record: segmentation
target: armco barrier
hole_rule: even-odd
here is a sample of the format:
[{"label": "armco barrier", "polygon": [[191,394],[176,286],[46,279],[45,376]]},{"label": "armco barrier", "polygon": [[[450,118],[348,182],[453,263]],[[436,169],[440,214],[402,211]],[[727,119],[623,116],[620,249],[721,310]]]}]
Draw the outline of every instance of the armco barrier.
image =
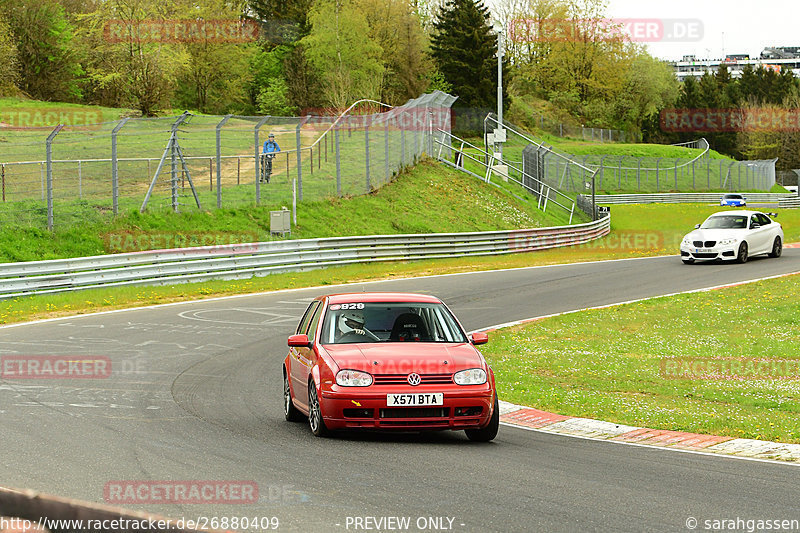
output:
[{"label": "armco barrier", "polygon": [[100,287],[127,285],[170,284],[206,281],[216,279],[240,279],[280,272],[295,271],[356,263],[444,258],[458,256],[503,254],[582,244],[608,234],[610,230],[610,218],[606,217],[597,221],[569,226],[474,233],[425,234],[346,237],[279,241],[126,253],[70,259],[0,264],[0,299],[39,293],[53,293]]},{"label": "armco barrier", "polygon": [[[660,203],[719,203],[724,193],[654,193],[650,194],[630,194],[596,195],[596,204],[601,205]],[[742,193],[749,203],[782,203],[786,201],[794,202],[799,197],[792,193]],[[592,198],[587,195],[580,195],[589,200]]]},{"label": "armco barrier", "polygon": [[[213,533],[218,530],[196,528],[194,524],[187,526],[180,521],[148,513],[125,510],[115,507],[43,494],[32,490],[19,490],[0,486],[0,517],[13,517],[27,521],[26,525],[11,531],[43,531],[38,528],[40,521],[43,527],[50,526],[49,531],[101,531],[105,533],[122,533],[128,531],[186,533],[198,533],[202,532]],[[77,521],[82,521],[83,527],[74,527]],[[55,528],[60,523],[61,527]]]}]

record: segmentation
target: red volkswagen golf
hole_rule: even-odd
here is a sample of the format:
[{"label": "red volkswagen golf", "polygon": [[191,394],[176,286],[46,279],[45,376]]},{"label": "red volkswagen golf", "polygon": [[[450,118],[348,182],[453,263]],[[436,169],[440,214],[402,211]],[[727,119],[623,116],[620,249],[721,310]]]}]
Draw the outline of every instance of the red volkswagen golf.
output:
[{"label": "red volkswagen golf", "polygon": [[295,333],[288,338],[289,351],[283,367],[285,418],[291,421],[308,420],[314,436],[327,436],[331,430],[357,428],[412,431],[429,430],[465,430],[470,440],[489,441],[495,438],[499,425],[499,410],[493,372],[475,346],[489,341],[486,333],[474,333],[470,338],[444,303],[436,297],[417,294],[389,293],[355,293],[322,296],[315,299],[307,309]]}]

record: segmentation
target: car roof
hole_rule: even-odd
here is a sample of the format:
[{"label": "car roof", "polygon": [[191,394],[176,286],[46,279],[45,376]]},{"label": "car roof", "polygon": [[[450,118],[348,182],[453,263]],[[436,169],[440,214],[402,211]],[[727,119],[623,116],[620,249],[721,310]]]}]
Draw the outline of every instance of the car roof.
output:
[{"label": "car roof", "polygon": [[328,298],[331,304],[339,303],[360,302],[368,303],[373,302],[402,302],[425,303],[441,303],[440,299],[434,296],[430,295],[411,293],[379,292],[359,292],[357,293],[344,293],[332,294],[319,297],[318,299]]},{"label": "car roof", "polygon": [[730,197],[735,198],[739,198],[743,197],[743,195],[739,193],[726,193],[722,196],[725,198]]},{"label": "car roof", "polygon": [[733,215],[749,216],[753,214],[764,214],[760,211],[742,210],[730,210],[728,211],[723,211],[712,214],[710,217],[720,216]]}]

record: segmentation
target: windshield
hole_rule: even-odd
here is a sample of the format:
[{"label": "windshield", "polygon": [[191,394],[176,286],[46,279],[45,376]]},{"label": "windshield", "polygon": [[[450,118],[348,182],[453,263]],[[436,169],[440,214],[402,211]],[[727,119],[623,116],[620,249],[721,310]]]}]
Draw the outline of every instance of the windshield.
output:
[{"label": "windshield", "polygon": [[742,196],[738,194],[726,194],[725,196],[724,194],[724,199],[742,199]]},{"label": "windshield", "polygon": [[724,216],[714,216],[710,217],[701,225],[700,229],[746,229],[748,220],[747,216],[735,215],[726,215]]},{"label": "windshield", "polygon": [[444,305],[439,303],[411,303],[407,302],[391,303],[356,303],[330,304],[325,313],[321,338],[322,344],[342,344],[372,342],[431,342],[462,343],[467,342],[467,338],[452,315]]}]

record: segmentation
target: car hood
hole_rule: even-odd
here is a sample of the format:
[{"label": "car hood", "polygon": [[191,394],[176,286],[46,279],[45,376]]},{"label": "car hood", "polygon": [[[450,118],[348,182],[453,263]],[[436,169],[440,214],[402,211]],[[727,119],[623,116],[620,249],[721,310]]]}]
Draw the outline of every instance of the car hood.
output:
[{"label": "car hood", "polygon": [[698,229],[691,232],[684,238],[689,238],[690,240],[715,241],[731,238],[743,238],[746,234],[748,230],[746,229]]},{"label": "car hood", "polygon": [[340,369],[348,369],[364,371],[373,374],[408,374],[412,372],[423,374],[453,373],[460,370],[471,368],[483,368],[484,364],[478,351],[470,343],[434,343],[398,342],[400,343],[324,345],[325,349],[334,360]]}]

